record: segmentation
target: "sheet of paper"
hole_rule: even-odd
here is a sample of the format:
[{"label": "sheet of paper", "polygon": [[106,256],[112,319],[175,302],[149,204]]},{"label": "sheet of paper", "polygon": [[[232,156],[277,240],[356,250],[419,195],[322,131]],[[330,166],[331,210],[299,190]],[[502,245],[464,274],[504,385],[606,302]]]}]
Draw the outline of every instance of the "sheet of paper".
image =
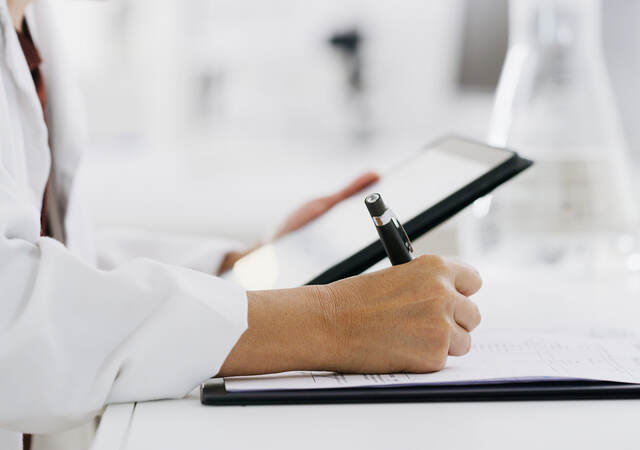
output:
[{"label": "sheet of paper", "polygon": [[469,354],[462,357],[450,357],[443,371],[427,374],[340,374],[324,372],[292,372],[260,376],[225,378],[226,391],[235,391],[332,388],[443,384],[464,384],[494,382],[521,382],[545,379],[587,379],[634,383],[640,383],[640,339],[601,339],[559,335],[522,333],[509,331],[474,332],[472,348]]}]

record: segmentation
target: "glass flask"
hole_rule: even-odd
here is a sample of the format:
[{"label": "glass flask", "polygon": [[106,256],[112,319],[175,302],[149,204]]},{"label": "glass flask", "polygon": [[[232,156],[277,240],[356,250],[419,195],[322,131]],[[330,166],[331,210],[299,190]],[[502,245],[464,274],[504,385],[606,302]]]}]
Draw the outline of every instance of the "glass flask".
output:
[{"label": "glass flask", "polygon": [[495,260],[514,268],[547,265],[582,271],[610,269],[640,270],[638,243],[638,211],[634,199],[624,139],[602,52],[600,2],[596,0],[511,0],[509,47],[496,93],[487,141],[492,145],[508,147],[535,161],[534,166],[490,196],[477,201],[472,208],[472,225],[463,232],[462,248],[489,261]]}]

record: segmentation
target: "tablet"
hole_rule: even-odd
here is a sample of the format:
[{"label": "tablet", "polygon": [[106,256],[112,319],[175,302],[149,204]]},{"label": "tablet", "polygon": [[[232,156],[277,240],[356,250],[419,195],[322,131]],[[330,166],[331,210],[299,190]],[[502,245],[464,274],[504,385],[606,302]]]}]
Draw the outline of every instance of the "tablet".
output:
[{"label": "tablet", "polygon": [[298,230],[256,250],[238,261],[227,277],[249,290],[285,288],[308,284],[323,284],[361,273],[383,259],[386,255],[364,203],[366,193],[380,192],[387,204],[403,223],[409,237],[414,240],[446,220],[477,199],[530,166],[531,162],[504,148],[499,148],[457,137],[448,137],[428,145],[410,158],[381,175],[380,180],[362,192],[340,203],[322,216]]}]

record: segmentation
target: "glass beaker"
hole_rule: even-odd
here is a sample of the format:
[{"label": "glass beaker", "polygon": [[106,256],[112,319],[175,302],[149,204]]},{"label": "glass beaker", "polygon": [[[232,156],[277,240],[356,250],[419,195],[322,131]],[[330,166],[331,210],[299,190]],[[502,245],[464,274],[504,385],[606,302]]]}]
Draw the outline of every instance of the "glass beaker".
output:
[{"label": "glass beaker", "polygon": [[638,251],[638,214],[631,183],[625,143],[602,52],[600,0],[512,0],[510,4],[510,27],[509,48],[496,93],[488,137],[489,144],[511,148],[536,161],[533,167],[490,197],[482,199],[473,207],[474,225],[464,232],[463,247],[485,258],[494,258],[513,267],[551,264],[572,270],[637,269]]}]

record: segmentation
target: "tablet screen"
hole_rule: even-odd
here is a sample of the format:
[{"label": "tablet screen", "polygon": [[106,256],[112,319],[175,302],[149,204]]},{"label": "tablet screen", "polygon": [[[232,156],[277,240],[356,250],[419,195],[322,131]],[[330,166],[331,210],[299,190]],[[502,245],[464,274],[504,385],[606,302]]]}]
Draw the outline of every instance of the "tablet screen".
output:
[{"label": "tablet screen", "polygon": [[294,287],[305,284],[324,271],[347,258],[377,240],[378,236],[364,203],[365,194],[377,191],[381,194],[387,206],[395,212],[400,221],[404,223],[452,194],[512,157],[514,152],[494,148],[456,138],[451,138],[439,142],[421,151],[411,158],[382,175],[379,181],[362,192],[342,202],[318,219],[290,234],[249,254],[237,262],[228,277],[250,290]]}]

